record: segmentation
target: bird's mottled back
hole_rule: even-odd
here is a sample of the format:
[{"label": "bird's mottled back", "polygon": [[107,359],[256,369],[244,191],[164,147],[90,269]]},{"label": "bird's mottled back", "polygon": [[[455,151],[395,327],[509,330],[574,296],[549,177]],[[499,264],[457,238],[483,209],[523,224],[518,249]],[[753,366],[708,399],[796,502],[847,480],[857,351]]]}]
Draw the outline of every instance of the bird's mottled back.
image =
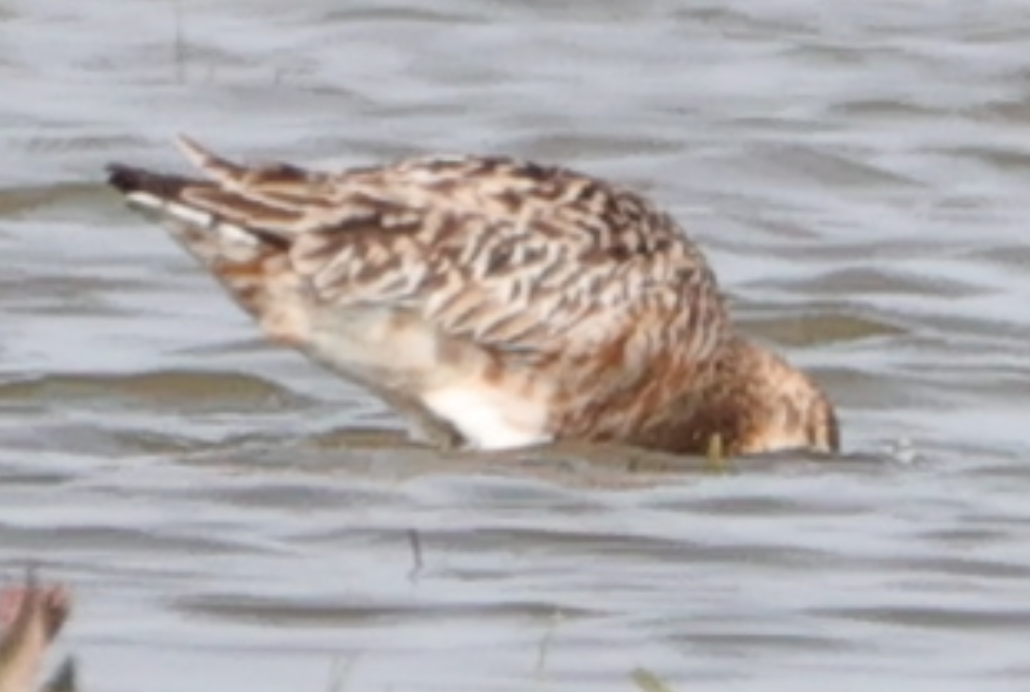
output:
[{"label": "bird's mottled back", "polygon": [[297,347],[338,372],[369,387],[401,411],[480,448],[514,446],[558,438],[623,439],[663,418],[671,402],[691,398],[699,372],[708,367],[732,334],[715,279],[702,254],[671,218],[638,194],[573,171],[504,158],[415,159],[385,166],[322,174],[283,164],[246,168],[219,158],[184,139],[181,148],[208,180],[191,180],[114,165],[110,181],[135,205],[163,219],[186,247],[273,336]]}]

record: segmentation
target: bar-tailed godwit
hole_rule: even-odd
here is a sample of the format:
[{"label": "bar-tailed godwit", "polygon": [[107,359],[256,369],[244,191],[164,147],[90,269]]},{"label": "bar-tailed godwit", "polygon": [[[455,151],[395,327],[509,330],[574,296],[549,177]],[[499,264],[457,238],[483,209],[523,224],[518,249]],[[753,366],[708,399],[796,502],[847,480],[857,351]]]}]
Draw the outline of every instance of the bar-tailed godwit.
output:
[{"label": "bar-tailed godwit", "polygon": [[433,442],[487,450],[532,446],[562,439],[618,442],[676,452],[701,453],[717,438],[729,455],[789,449],[838,450],[838,427],[833,407],[812,380],[770,351],[739,335],[731,324],[714,275],[700,250],[670,216],[630,190],[566,169],[499,157],[418,158],[382,166],[323,173],[283,164],[244,166],[223,159],[182,137],[178,145],[203,179],[167,175],[119,164],[109,166],[110,181],[136,209],[162,222],[272,339],[296,348],[332,371],[365,387],[407,418],[415,435]]}]

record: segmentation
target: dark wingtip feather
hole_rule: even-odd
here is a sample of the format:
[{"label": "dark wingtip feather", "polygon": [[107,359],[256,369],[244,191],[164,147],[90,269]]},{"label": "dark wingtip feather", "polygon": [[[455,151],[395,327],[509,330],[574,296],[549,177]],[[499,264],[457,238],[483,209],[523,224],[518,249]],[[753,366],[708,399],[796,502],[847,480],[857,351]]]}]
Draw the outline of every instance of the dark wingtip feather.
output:
[{"label": "dark wingtip feather", "polygon": [[121,192],[128,194],[140,188],[140,184],[139,180],[141,171],[132,167],[120,163],[114,162],[106,165],[106,171],[108,175],[107,180],[108,184]]},{"label": "dark wingtip feather", "polygon": [[184,187],[198,182],[184,177],[153,173],[144,169],[113,162],[106,167],[108,184],[124,194],[129,194],[139,191],[146,192],[165,199],[178,197]]}]

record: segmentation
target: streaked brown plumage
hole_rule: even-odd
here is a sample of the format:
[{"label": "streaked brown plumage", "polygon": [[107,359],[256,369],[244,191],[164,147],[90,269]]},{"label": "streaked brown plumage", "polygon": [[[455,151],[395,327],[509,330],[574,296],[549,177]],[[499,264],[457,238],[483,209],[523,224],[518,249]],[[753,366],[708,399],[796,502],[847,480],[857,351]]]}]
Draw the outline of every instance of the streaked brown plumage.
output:
[{"label": "streaked brown plumage", "polygon": [[183,138],[179,147],[208,180],[162,175],[118,164],[110,166],[110,182],[138,209],[160,219],[274,340],[296,347],[335,372],[370,389],[413,422],[418,433],[432,440],[486,449],[526,446],[564,438],[622,442],[681,452],[702,452],[717,433],[731,454],[790,448],[837,450],[837,427],[831,404],[806,376],[733,332],[708,262],[672,219],[634,192],[572,171],[503,158],[414,159],[387,166],[326,173],[280,164],[247,168],[221,159]]},{"label": "streaked brown plumage", "polygon": [[[40,671],[46,650],[59,633],[70,612],[71,597],[63,586],[38,584],[33,570],[29,569],[24,586],[3,588],[0,594],[0,692],[32,692],[36,690],[35,683]],[[41,688],[42,692],[72,692],[75,687],[73,662],[67,659],[52,680]]]}]

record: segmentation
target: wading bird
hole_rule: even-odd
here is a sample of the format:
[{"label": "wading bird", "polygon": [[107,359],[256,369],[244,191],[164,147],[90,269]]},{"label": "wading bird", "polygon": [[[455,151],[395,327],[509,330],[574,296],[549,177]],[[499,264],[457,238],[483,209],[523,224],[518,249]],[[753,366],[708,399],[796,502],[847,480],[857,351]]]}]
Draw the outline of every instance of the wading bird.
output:
[{"label": "wading bird", "polygon": [[332,371],[366,388],[407,418],[415,435],[436,443],[488,450],[533,446],[563,439],[616,442],[674,452],[703,453],[716,438],[728,455],[790,449],[837,451],[838,427],[833,407],[810,378],[733,329],[713,273],[701,252],[671,217],[633,191],[570,170],[499,157],[416,158],[382,166],[323,173],[284,164],[243,166],[218,157],[187,138],[179,138],[180,149],[203,177],[194,179],[112,163],[108,180],[134,208],[161,222],[274,341],[292,346]]}]

